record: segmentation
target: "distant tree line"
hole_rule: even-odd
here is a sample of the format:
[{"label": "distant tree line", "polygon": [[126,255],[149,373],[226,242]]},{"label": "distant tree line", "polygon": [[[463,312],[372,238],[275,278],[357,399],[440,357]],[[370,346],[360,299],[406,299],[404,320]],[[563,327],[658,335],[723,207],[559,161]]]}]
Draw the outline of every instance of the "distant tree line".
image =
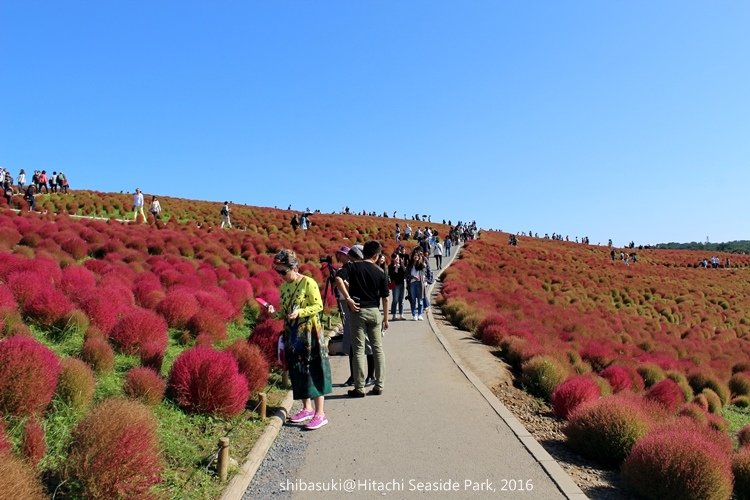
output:
[{"label": "distant tree line", "polygon": [[700,242],[680,243],[673,242],[667,243],[661,243],[654,246],[654,248],[663,249],[683,249],[709,251],[736,253],[750,253],[750,240],[737,240],[739,241],[734,241],[719,243],[704,243]]}]

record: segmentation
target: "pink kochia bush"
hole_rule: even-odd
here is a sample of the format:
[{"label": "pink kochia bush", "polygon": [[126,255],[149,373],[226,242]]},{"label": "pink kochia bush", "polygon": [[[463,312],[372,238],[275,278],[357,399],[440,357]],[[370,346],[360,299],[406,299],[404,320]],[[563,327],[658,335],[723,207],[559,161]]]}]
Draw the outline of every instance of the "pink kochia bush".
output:
[{"label": "pink kochia bush", "polygon": [[638,392],[644,390],[644,384],[642,379],[634,368],[616,365],[612,365],[601,371],[599,374],[609,382],[613,392],[617,393],[624,390],[632,390]]},{"label": "pink kochia bush", "polygon": [[72,311],[73,305],[67,297],[63,293],[51,288],[45,288],[28,300],[24,308],[25,313],[37,323],[44,327],[50,327],[62,319]]},{"label": "pink kochia bush", "polygon": [[268,381],[269,373],[269,364],[259,349],[257,345],[251,345],[243,339],[238,339],[226,349],[232,354],[236,360],[240,371],[247,379],[249,392],[253,394],[265,387]]},{"label": "pink kochia bush", "polygon": [[0,341],[0,414],[7,414],[19,416],[30,415],[44,410],[50,402],[57,386],[58,376],[60,372],[60,362],[53,352],[33,338],[20,336],[15,336]]},{"label": "pink kochia bush", "polygon": [[569,378],[559,385],[557,387],[552,394],[551,400],[554,411],[556,415],[563,418],[567,418],[569,414],[581,405],[585,403],[597,400],[601,395],[600,389],[596,382],[588,375],[578,375]]},{"label": "pink kochia bush", "polygon": [[654,401],[660,404],[666,409],[671,412],[676,412],[685,402],[684,393],[676,382],[670,379],[664,379],[651,386],[644,396],[645,399]]},{"label": "pink kochia bush", "polygon": [[225,417],[232,417],[242,412],[249,397],[249,393],[247,380],[239,371],[236,360],[230,352],[216,351],[209,347],[199,346],[187,350],[180,354],[173,364],[169,377],[168,386],[169,394],[184,411],[202,414],[210,414]]},{"label": "pink kochia bush", "polygon": [[654,431],[637,442],[622,466],[622,475],[627,485],[637,493],[647,498],[704,499],[729,499],[732,494],[733,478],[729,455],[718,445],[692,429],[680,430]]},{"label": "pink kochia bush", "polygon": [[179,328],[185,328],[191,317],[199,311],[199,304],[193,294],[186,290],[177,288],[179,289],[170,290],[162,301],[161,301],[155,310],[164,317],[170,327]]},{"label": "pink kochia bush", "polygon": [[150,409],[138,402],[121,399],[109,399],[97,407],[77,425],[72,434],[72,444],[65,474],[84,489],[77,496],[83,498],[147,498],[151,487],[160,481],[161,465],[156,419]]},{"label": "pink kochia bush", "polygon": [[283,321],[266,318],[257,323],[249,340],[250,343],[258,346],[266,359],[273,365],[277,365],[277,345],[278,339],[282,332],[283,328]]},{"label": "pink kochia bush", "polygon": [[113,326],[110,336],[118,349],[127,354],[139,354],[145,344],[154,344],[160,346],[162,354],[166,348],[168,340],[166,321],[159,315],[151,311],[133,307]]}]

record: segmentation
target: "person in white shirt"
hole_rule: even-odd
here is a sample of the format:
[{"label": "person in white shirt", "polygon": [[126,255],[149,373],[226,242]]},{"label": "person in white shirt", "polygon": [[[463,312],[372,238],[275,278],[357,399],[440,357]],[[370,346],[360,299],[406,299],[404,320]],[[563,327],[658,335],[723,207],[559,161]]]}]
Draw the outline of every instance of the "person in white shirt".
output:
[{"label": "person in white shirt", "polygon": [[433,255],[435,259],[436,263],[436,269],[442,269],[442,264],[443,248],[440,242],[439,237],[435,236],[435,241],[433,245]]},{"label": "person in white shirt", "polygon": [[227,227],[231,229],[232,227],[230,218],[230,214],[231,210],[229,206],[229,202],[226,200],[220,212],[221,218],[221,228]]},{"label": "person in white shirt", "polygon": [[26,177],[25,170],[21,169],[17,179],[17,183],[19,186],[19,190],[23,192],[25,187],[26,181]]},{"label": "person in white shirt", "polygon": [[156,196],[152,196],[152,200],[151,201],[149,210],[150,212],[153,216],[155,220],[160,219],[161,208],[160,203]]},{"label": "person in white shirt", "polygon": [[140,189],[136,188],[133,200],[134,204],[134,221],[137,222],[137,218],[139,211],[141,215],[145,225],[146,219],[144,211],[144,198],[142,193]]}]

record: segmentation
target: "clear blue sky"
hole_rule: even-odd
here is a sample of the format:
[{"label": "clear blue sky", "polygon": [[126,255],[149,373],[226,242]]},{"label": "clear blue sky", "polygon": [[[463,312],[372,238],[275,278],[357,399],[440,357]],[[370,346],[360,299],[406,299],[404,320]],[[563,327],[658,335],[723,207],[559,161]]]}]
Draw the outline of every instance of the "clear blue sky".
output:
[{"label": "clear blue sky", "polygon": [[750,2],[628,1],[218,1],[65,1],[1,0],[0,5],[0,164],[16,172],[21,168],[66,171],[74,186],[109,191],[132,191],[137,186],[149,193],[268,206],[339,210],[346,205],[355,210],[432,214],[433,219],[476,220],[481,227],[590,236],[593,243],[612,237],[616,243],[750,239],[747,213],[750,172]]}]

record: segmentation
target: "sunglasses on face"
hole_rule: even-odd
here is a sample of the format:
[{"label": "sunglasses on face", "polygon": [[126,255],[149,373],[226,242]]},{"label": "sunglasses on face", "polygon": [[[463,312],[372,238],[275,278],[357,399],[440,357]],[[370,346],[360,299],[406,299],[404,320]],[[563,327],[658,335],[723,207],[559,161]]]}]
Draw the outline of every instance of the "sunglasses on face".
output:
[{"label": "sunglasses on face", "polygon": [[291,269],[285,268],[274,268],[275,271],[281,276],[285,276],[290,270]]}]

